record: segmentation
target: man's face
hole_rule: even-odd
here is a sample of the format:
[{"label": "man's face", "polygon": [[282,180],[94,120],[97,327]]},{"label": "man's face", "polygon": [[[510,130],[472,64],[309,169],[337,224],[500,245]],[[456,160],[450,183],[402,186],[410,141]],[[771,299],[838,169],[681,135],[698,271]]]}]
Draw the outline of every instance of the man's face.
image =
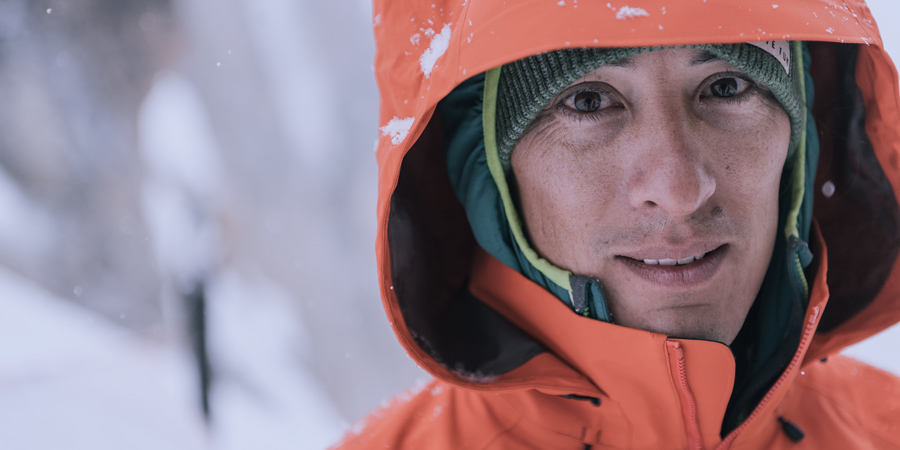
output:
[{"label": "man's face", "polygon": [[730,344],[739,331],[761,285],[772,254],[777,225],[779,183],[790,140],[789,118],[767,90],[727,63],[695,48],[652,51],[596,70],[573,83],[547,105],[514,149],[511,162],[520,205],[531,244],[542,257],[571,272],[596,278],[602,283],[615,324],[676,336],[712,340]]}]

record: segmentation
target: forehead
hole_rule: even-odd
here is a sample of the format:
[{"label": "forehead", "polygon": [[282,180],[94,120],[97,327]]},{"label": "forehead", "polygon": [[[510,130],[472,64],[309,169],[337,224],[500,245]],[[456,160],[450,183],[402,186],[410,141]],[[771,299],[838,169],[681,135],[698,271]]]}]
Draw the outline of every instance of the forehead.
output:
[{"label": "forehead", "polygon": [[680,48],[667,48],[646,51],[639,54],[621,58],[615,61],[605,64],[576,80],[572,84],[584,81],[592,81],[602,78],[603,73],[616,72],[660,71],[687,70],[713,67],[721,69],[735,69],[731,65],[708,50],[702,49]]}]

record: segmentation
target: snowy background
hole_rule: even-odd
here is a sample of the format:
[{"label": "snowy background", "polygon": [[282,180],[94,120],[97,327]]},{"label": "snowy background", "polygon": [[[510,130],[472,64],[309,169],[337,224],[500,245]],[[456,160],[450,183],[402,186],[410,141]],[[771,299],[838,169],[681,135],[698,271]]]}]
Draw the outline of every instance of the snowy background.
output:
[{"label": "snowy background", "polygon": [[[326,449],[353,423],[397,392],[426,378],[395,341],[378,299],[374,263],[376,169],[372,148],[377,128],[377,93],[372,70],[371,4],[359,0],[0,0],[0,265],[0,447],[7,449]],[[900,374],[900,328],[895,327],[845,353]],[[869,3],[882,25],[888,50],[900,56],[900,31],[887,21],[900,15],[896,0],[877,0]]]}]

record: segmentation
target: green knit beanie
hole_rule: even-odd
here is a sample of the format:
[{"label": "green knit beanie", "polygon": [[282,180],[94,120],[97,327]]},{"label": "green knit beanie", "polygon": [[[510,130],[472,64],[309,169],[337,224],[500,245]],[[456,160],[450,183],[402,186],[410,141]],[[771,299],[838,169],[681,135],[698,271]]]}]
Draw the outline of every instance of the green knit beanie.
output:
[{"label": "green knit beanie", "polygon": [[[498,152],[504,171],[509,172],[511,166],[510,159],[515,145],[545,105],[576,80],[601,66],[644,52],[677,47],[634,47],[630,48],[582,48],[558,50],[532,56],[504,65],[501,70],[498,88],[496,122]],[[715,44],[683,46],[677,48],[695,48],[705,50],[728,63],[768,88],[790,117],[791,135],[788,156],[789,162],[799,143],[801,134],[804,129],[805,107],[802,103],[801,77],[792,72],[791,58],[802,57],[792,54],[790,43],[781,41],[747,44]]]}]

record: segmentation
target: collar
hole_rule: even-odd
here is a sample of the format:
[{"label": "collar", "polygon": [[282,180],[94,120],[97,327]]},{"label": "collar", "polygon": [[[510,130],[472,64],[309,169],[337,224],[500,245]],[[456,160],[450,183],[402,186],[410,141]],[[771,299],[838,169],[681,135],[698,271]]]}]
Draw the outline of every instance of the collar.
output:
[{"label": "collar", "polygon": [[[491,390],[505,391],[531,389],[523,395],[504,395],[505,399],[530,420],[568,435],[598,442],[612,440],[629,447],[650,448],[680,438],[705,448],[712,448],[723,443],[719,433],[734,381],[735,362],[729,347],[717,342],[669,338],[665,335],[620,326],[579,316],[546,290],[479,249],[474,261],[470,289],[474,295],[548,348],[548,352],[491,382]],[[797,375],[828,297],[825,279],[827,260],[820,234],[815,226],[814,237],[820,260],[805,316],[801,342],[789,366],[746,421],[725,438],[730,443],[741,434],[756,435],[777,422],[760,418],[771,416]],[[558,397],[565,394],[575,394],[600,398],[601,406],[589,414],[582,410],[590,406],[587,402],[577,407],[570,407],[572,401]]]}]

